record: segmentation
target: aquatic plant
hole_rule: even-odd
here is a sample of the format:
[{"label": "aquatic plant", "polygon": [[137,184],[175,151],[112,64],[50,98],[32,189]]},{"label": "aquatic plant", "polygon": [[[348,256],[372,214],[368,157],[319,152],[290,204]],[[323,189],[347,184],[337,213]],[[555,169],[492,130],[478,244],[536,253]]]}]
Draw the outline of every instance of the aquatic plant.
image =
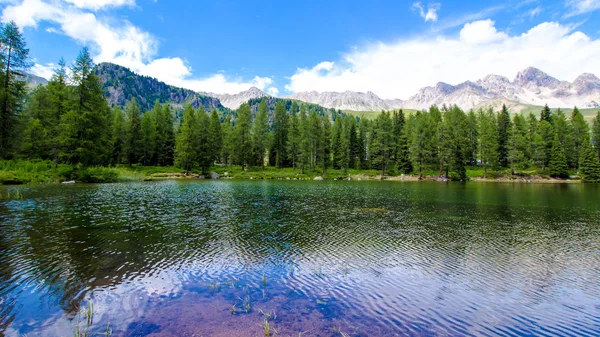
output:
[{"label": "aquatic plant", "polygon": [[234,315],[236,312],[237,311],[236,304],[234,304],[230,307],[230,311],[231,315]]},{"label": "aquatic plant", "polygon": [[265,288],[267,285],[267,279],[265,275],[263,275],[263,284]]}]

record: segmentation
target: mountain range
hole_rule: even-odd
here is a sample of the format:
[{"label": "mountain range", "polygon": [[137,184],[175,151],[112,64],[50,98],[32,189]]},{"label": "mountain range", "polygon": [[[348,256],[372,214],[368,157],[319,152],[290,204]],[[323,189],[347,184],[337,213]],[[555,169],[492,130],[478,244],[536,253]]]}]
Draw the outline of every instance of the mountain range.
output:
[{"label": "mountain range", "polygon": [[[581,75],[572,82],[561,81],[532,66],[518,73],[512,81],[505,77],[497,75],[489,75],[474,82],[468,81],[455,85],[440,82],[433,86],[423,88],[407,100],[395,99],[383,99],[371,92],[301,92],[295,93],[287,98],[313,104],[326,108],[360,111],[376,111],[402,108],[411,109],[425,109],[432,105],[456,105],[466,110],[473,108],[490,107],[497,109],[505,103],[514,113],[530,107],[547,104],[553,108],[569,108],[575,106],[582,108],[600,108],[600,80],[597,76],[587,73]],[[224,111],[236,109],[242,104],[251,100],[255,102],[264,97],[273,98],[255,87],[237,94],[218,94],[207,92],[198,92],[169,85],[156,79],[136,74],[127,68],[111,63],[100,63],[96,68],[96,73],[101,79],[109,104],[123,107],[135,97],[142,110],[150,110],[157,100],[162,103],[169,103],[174,109],[181,110],[187,104],[191,104],[195,107],[203,106],[206,111],[214,109]],[[46,80],[32,75],[28,80],[32,85],[45,84]]]},{"label": "mountain range", "polygon": [[518,110],[529,105],[548,105],[555,108],[566,108],[576,106],[583,108],[595,108],[600,107],[600,79],[592,74],[586,73],[581,75],[573,82],[561,81],[536,68],[530,67],[518,73],[513,81],[505,77],[497,75],[489,75],[475,82],[468,81],[455,85],[440,82],[433,86],[423,88],[407,100],[385,100],[370,92],[364,93],[347,91],[342,93],[334,92],[301,92],[293,94],[291,98],[300,100],[338,109],[363,111],[386,110],[400,108],[423,109],[435,104],[457,105],[464,110],[489,106],[496,107],[505,104]]}]

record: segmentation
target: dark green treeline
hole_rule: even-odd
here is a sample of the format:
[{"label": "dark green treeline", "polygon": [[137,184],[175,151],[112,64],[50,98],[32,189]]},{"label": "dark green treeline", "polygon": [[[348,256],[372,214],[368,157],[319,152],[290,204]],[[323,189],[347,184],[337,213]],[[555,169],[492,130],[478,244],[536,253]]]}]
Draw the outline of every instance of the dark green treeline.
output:
[{"label": "dark green treeline", "polygon": [[600,182],[600,111],[590,127],[576,107],[569,117],[560,111],[553,112],[546,106],[538,115],[510,114],[505,105],[498,113],[491,110],[464,111],[455,106],[432,107],[406,116],[402,110],[380,113],[375,120],[360,119],[345,114],[290,100],[262,100],[257,105],[244,104],[231,115],[186,106],[182,114],[177,115],[168,106],[157,103],[150,111],[141,111],[135,98],[123,109],[107,105],[99,78],[94,73],[94,65],[88,49],[84,48],[70,68],[61,60],[55,74],[46,86],[38,86],[28,96],[24,77],[28,67],[28,49],[14,22],[1,26],[0,85],[0,155],[3,159],[39,159],[81,166],[106,166],[119,164],[165,166],[175,165],[188,171],[197,170],[207,173],[214,164],[262,167],[268,166],[325,172],[328,168],[380,170],[382,175],[416,174],[421,176],[428,172],[458,180],[466,180],[467,167],[481,167],[486,176],[489,170],[509,169],[514,174],[527,170],[558,178],[567,178],[570,172],[580,172],[586,182]]}]

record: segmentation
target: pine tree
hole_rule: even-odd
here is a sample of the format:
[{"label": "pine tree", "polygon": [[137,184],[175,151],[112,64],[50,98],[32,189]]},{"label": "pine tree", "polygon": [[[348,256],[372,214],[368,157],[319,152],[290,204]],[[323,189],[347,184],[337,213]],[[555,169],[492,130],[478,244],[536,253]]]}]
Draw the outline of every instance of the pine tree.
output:
[{"label": "pine tree", "polygon": [[500,113],[497,120],[498,126],[498,134],[497,138],[498,142],[498,155],[499,165],[502,167],[507,167],[509,162],[508,157],[509,148],[508,144],[509,140],[509,134],[511,130],[511,121],[509,112],[507,107],[504,104]]},{"label": "pine tree", "polygon": [[293,102],[292,107],[289,118],[289,127],[287,149],[288,158],[291,162],[294,169],[298,168],[297,167],[300,154],[301,146],[302,138],[301,140],[300,122],[298,118],[297,111],[297,107],[296,102]]},{"label": "pine tree", "polygon": [[304,174],[304,171],[307,164],[310,165],[310,129],[306,112],[305,105],[300,106],[299,124],[300,142],[299,144],[300,148],[298,162],[302,174]]},{"label": "pine tree", "polygon": [[569,177],[567,160],[562,146],[559,140],[558,134],[555,132],[554,139],[552,145],[551,156],[549,164],[549,175],[554,178],[565,179]]},{"label": "pine tree", "polygon": [[50,141],[50,158],[57,166],[61,150],[60,147],[61,121],[63,117],[68,111],[69,102],[72,91],[68,84],[67,67],[65,61],[61,58],[58,63],[58,67],[47,85],[50,96],[51,113],[47,125],[47,135]]},{"label": "pine tree", "polygon": [[546,104],[541,112],[540,118],[540,122],[543,121],[545,121],[551,124],[552,124],[552,112],[548,106],[547,104]]},{"label": "pine tree", "polygon": [[434,150],[434,146],[432,141],[433,131],[430,120],[430,115],[425,112],[417,112],[411,119],[412,124],[410,142],[410,150],[411,158],[415,165],[419,173],[419,180],[423,179],[423,171],[426,166],[432,159]]},{"label": "pine tree", "polygon": [[119,164],[123,162],[124,152],[126,137],[126,130],[125,121],[124,117],[123,112],[118,106],[112,109],[113,120],[112,127],[112,145],[111,158],[110,162],[114,165]]},{"label": "pine tree", "polygon": [[536,133],[532,142],[533,146],[533,159],[536,165],[542,169],[542,172],[544,172],[547,166],[549,160],[547,151],[547,147],[542,137],[539,133]]},{"label": "pine tree", "polygon": [[3,75],[0,96],[1,101],[0,114],[0,158],[7,158],[12,155],[13,146],[19,120],[18,119],[22,109],[22,105],[26,92],[26,83],[22,80],[30,66],[29,59],[29,50],[26,46],[26,42],[14,21],[12,21],[3,26],[0,38],[0,51],[3,64]]},{"label": "pine tree", "polygon": [[127,118],[126,123],[126,128],[124,148],[125,157],[129,166],[139,163],[139,162],[143,155],[143,141],[141,119],[141,112],[135,98],[133,98],[128,105],[126,109],[126,114]]},{"label": "pine tree", "polygon": [[158,106],[158,102],[156,102],[155,108],[157,112],[156,123],[156,159],[159,166],[168,166],[173,165],[174,161],[175,138],[174,121],[174,117],[167,103],[163,107]]},{"label": "pine tree", "polygon": [[600,158],[600,112],[599,110],[593,121],[592,126],[592,143],[594,147],[596,153]]},{"label": "pine tree", "polygon": [[222,151],[223,143],[223,138],[221,124],[219,116],[217,110],[213,109],[210,116],[209,133],[208,137],[210,144],[210,158],[212,164],[219,159]]},{"label": "pine tree", "polygon": [[544,172],[544,168],[549,167],[549,162],[551,159],[551,155],[555,134],[553,126],[547,121],[544,120],[539,123],[539,133],[541,137],[542,143],[543,141],[545,151],[545,155],[543,156],[546,160],[541,167]]},{"label": "pine tree", "polygon": [[274,135],[273,142],[273,149],[275,153],[276,166],[281,169],[287,156],[286,150],[288,138],[288,115],[285,106],[282,101],[276,104],[273,121],[273,131]]},{"label": "pine tree", "polygon": [[528,144],[526,138],[526,133],[525,122],[522,116],[516,115],[514,117],[514,122],[510,131],[508,143],[508,159],[510,166],[511,170],[511,174],[514,175],[516,168],[523,168],[527,166],[526,161],[526,152],[528,148]]},{"label": "pine tree", "polygon": [[477,116],[473,110],[470,110],[467,117],[466,138],[465,152],[466,154],[466,160],[469,165],[473,166],[477,165],[479,130],[479,126]]},{"label": "pine tree", "polygon": [[356,121],[352,118],[351,120],[349,132],[349,141],[350,157],[349,168],[359,168],[360,163],[361,149],[361,144],[359,140],[359,137],[357,133]]},{"label": "pine tree", "polygon": [[142,155],[141,160],[142,164],[146,166],[152,165],[155,161],[156,147],[156,138],[157,134],[156,125],[156,110],[151,110],[153,111],[146,112],[143,117],[141,123],[141,151],[140,151]]},{"label": "pine tree", "polygon": [[88,49],[84,47],[80,53],[71,69],[71,82],[73,86],[73,98],[68,111],[61,117],[61,132],[59,136],[61,148],[61,158],[75,166],[80,163],[85,166],[104,164],[110,156],[110,120],[111,114],[106,101],[103,95],[102,86],[98,77],[93,73],[94,65]]},{"label": "pine tree", "polygon": [[583,181],[587,183],[600,183],[600,161],[598,157],[592,148],[588,137],[584,137],[581,146],[580,165],[580,172],[583,177]]},{"label": "pine tree", "polygon": [[175,165],[185,170],[188,176],[191,169],[192,170],[196,164],[197,155],[195,146],[196,134],[195,130],[196,124],[195,112],[192,106],[188,105],[185,109],[176,139],[175,148]]},{"label": "pine tree", "polygon": [[222,152],[221,156],[226,164],[230,164],[228,165],[232,168],[233,162],[235,143],[235,135],[233,130],[233,126],[231,121],[231,117],[230,115],[225,118],[225,120],[222,125],[223,143]]},{"label": "pine tree", "polygon": [[490,166],[494,167],[498,161],[498,152],[495,116],[491,110],[486,113],[480,110],[479,114],[480,134],[480,142],[479,146],[481,163],[484,168],[484,178],[487,178],[487,171]]},{"label": "pine tree", "polygon": [[589,142],[589,131],[590,131],[588,123],[585,120],[583,116],[579,111],[577,107],[574,107],[571,117],[570,121],[571,125],[570,128],[572,137],[572,147],[574,151],[572,155],[572,159],[575,165],[571,165],[573,167],[579,166],[582,147],[585,141]]},{"label": "pine tree", "polygon": [[328,116],[326,114],[322,119],[322,126],[321,139],[319,140],[319,144],[320,152],[322,160],[323,168],[323,175],[327,175],[327,169],[331,163],[331,122]]},{"label": "pine tree", "polygon": [[212,151],[209,137],[210,119],[208,115],[201,104],[196,112],[195,125],[194,129],[195,133],[194,145],[196,149],[196,162],[203,173],[206,174],[212,165]]},{"label": "pine tree", "polygon": [[235,146],[233,150],[235,155],[236,161],[244,167],[248,165],[252,157],[251,121],[251,111],[248,104],[242,104],[237,112],[237,117],[235,121],[234,132]]}]

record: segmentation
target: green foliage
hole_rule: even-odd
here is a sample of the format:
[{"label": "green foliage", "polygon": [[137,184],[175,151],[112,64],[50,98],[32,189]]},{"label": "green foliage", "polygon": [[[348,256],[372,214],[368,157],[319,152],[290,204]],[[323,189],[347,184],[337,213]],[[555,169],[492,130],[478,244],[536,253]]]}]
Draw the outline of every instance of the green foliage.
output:
[{"label": "green foliage", "polygon": [[551,157],[549,164],[549,175],[554,178],[565,179],[569,177],[568,170],[567,160],[564,151],[563,147],[559,140],[558,134],[555,134],[553,144],[552,142]]},{"label": "green foliage", "polygon": [[582,142],[580,160],[580,172],[583,177],[583,181],[587,183],[600,183],[600,161],[597,155],[592,148],[588,138],[585,138]]},{"label": "green foliage", "polygon": [[8,158],[12,156],[14,149],[15,141],[15,137],[26,91],[26,84],[23,80],[25,73],[30,65],[28,58],[30,50],[26,47],[26,43],[14,20],[1,27],[0,36],[0,64],[3,69],[0,78],[0,158]]},{"label": "green foliage", "polygon": [[192,106],[188,105],[185,110],[176,140],[175,149],[175,165],[185,170],[187,175],[196,164],[196,156],[197,158],[196,148],[194,142],[196,137],[195,130],[196,123],[195,112]]}]

